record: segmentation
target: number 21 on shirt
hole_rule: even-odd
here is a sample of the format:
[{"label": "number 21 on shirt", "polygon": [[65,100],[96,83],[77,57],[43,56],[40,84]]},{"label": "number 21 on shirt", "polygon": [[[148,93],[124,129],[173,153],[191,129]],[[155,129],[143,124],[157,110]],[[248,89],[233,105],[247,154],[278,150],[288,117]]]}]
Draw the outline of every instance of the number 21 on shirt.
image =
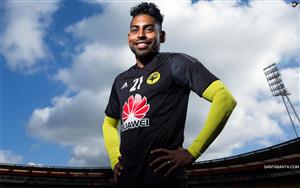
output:
[{"label": "number 21 on shirt", "polygon": [[130,92],[132,92],[136,90],[139,90],[141,85],[143,81],[143,76],[140,77],[135,79],[134,78],[133,83],[134,83],[132,87],[130,88]]}]

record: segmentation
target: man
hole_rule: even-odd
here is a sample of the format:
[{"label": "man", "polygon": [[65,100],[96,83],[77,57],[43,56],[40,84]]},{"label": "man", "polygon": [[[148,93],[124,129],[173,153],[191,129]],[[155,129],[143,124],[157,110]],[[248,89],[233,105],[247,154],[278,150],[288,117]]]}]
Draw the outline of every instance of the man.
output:
[{"label": "man", "polygon": [[[152,3],[142,3],[130,10],[132,18],[128,35],[128,44],[136,58],[136,63],[131,68],[117,76],[113,84],[103,124],[103,132],[105,144],[110,158],[115,177],[121,187],[139,188],[146,187],[186,187],[184,168],[198,158],[207,148],[222,130],[236,104],[234,99],[221,81],[204,67],[197,59],[181,53],[160,53],[160,44],[165,41],[165,33],[162,29],[163,17],[157,7]],[[187,107],[190,90],[209,101],[212,102],[208,116],[203,128],[197,137],[187,150],[182,148]],[[121,120],[120,130],[121,142],[118,133],[118,124]]]}]

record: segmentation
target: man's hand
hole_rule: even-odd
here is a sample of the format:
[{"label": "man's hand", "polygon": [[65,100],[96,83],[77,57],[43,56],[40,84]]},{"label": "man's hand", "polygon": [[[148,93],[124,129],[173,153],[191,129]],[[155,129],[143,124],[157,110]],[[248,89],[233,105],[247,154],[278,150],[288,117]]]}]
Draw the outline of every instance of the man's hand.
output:
[{"label": "man's hand", "polygon": [[119,159],[119,161],[115,166],[113,170],[114,175],[114,179],[117,183],[119,177],[120,177],[122,169],[123,169],[123,167],[120,162],[121,158],[121,156],[117,159]]},{"label": "man's hand", "polygon": [[155,173],[162,169],[168,169],[164,176],[166,176],[172,172],[175,169],[179,167],[184,167],[187,165],[192,163],[195,159],[188,151],[182,148],[175,150],[170,150],[162,148],[160,148],[158,149],[152,150],[150,153],[153,155],[158,155],[157,158],[150,162],[150,167],[155,167],[154,171]]}]

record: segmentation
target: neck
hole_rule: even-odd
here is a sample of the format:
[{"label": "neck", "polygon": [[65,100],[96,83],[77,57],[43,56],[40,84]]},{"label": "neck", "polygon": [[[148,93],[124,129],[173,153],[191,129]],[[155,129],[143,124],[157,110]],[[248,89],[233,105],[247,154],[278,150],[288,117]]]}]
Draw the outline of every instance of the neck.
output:
[{"label": "neck", "polygon": [[142,57],[137,57],[136,55],[136,63],[139,68],[144,68],[144,66],[151,62],[154,57],[156,54],[157,53],[146,56]]}]

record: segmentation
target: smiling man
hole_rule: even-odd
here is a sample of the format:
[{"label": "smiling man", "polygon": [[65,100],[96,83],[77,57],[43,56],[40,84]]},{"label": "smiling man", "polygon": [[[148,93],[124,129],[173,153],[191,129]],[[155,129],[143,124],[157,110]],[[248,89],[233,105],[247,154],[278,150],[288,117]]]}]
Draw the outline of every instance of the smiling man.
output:
[{"label": "smiling man", "polygon": [[[135,65],[117,76],[113,84],[103,124],[103,132],[106,149],[110,158],[115,177],[121,187],[135,188],[154,187],[187,187],[185,172],[185,167],[195,161],[208,147],[220,133],[227,121],[236,104],[235,100],[222,82],[205,68],[197,59],[182,53],[160,53],[160,44],[165,42],[165,33],[162,29],[163,17],[154,3],[142,3],[131,9],[132,19],[128,36],[128,43],[130,48],[135,55],[136,59]],[[211,103],[211,107],[203,128],[190,146],[186,149],[182,148],[189,94],[191,90]],[[121,141],[118,132],[119,120]]]}]

